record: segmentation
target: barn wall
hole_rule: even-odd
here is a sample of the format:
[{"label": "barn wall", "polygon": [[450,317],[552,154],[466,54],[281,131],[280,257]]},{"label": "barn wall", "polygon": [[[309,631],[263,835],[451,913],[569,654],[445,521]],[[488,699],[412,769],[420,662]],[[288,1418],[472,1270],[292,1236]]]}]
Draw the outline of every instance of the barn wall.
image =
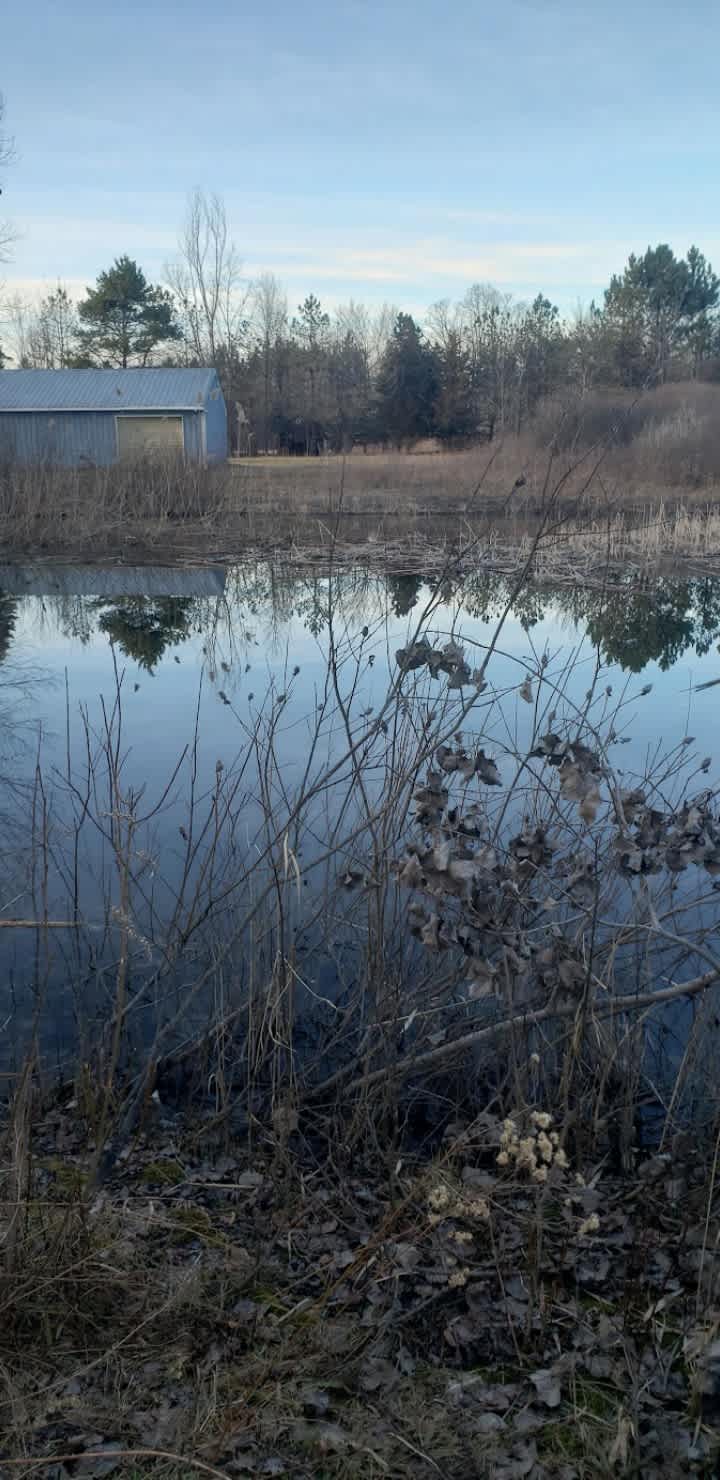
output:
[{"label": "barn wall", "polygon": [[205,403],[206,429],[206,451],[208,463],[226,460],[228,455],[228,437],[226,405],[218,383],[210,392]]},{"label": "barn wall", "polygon": [[115,416],[108,413],[10,413],[0,413],[0,461],[17,461],[23,463],[48,463],[67,466],[88,465],[107,465],[115,461],[116,453]]},{"label": "barn wall", "polygon": [[186,458],[191,461],[201,461],[203,456],[201,424],[202,420],[202,413],[193,411],[183,413],[184,435],[184,449]]},{"label": "barn wall", "polygon": [[[58,412],[53,414],[42,412],[0,412],[0,462],[47,463],[57,466],[109,466],[117,460],[116,424],[114,412]],[[202,460],[204,450],[202,435],[203,411],[182,412],[185,454],[190,460]],[[215,455],[213,459],[208,445],[208,461],[227,454],[217,450],[220,440],[217,428],[213,431]],[[220,400],[224,428],[224,401]],[[171,411],[162,411],[159,415],[172,415]]]}]

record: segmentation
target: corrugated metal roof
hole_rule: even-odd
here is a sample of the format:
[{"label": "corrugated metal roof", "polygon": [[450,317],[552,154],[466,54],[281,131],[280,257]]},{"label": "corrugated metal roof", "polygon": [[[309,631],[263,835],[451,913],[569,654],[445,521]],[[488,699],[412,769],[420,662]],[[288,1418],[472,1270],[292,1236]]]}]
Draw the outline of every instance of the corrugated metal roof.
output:
[{"label": "corrugated metal roof", "polygon": [[85,411],[150,410],[174,411],[198,409],[218,383],[213,369],[134,368],[123,370],[86,369],[40,370],[0,370],[0,412],[43,411]]},{"label": "corrugated metal roof", "polygon": [[148,596],[191,597],[223,595],[227,573],[223,567],[174,568],[148,565],[137,567],[118,565],[112,567],[76,565],[70,566],[39,563],[35,565],[0,564],[0,589],[4,595],[22,596],[33,595],[45,596],[128,597]]}]

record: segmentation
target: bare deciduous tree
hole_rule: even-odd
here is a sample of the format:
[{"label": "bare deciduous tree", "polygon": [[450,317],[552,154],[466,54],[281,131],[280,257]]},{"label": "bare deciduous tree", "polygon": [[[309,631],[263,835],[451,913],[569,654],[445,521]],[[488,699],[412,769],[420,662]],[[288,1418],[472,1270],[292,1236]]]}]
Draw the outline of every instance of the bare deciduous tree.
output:
[{"label": "bare deciduous tree", "polygon": [[58,283],[56,289],[43,299],[40,308],[39,319],[43,347],[49,368],[64,368],[69,364],[73,351],[73,344],[77,328],[77,318],[76,307],[64,285]]},{"label": "bare deciduous tree", "polygon": [[30,354],[32,308],[17,294],[5,300],[3,307],[3,320],[9,331],[8,338],[15,363],[19,368],[34,368]]},{"label": "bare deciduous tree", "polygon": [[267,452],[269,446],[272,398],[273,366],[273,354],[278,341],[286,331],[288,310],[285,292],[273,274],[265,273],[253,284],[251,294],[253,327],[259,343],[262,357],[263,391],[263,425],[261,435],[262,444]]},{"label": "bare deciduous tree", "polygon": [[77,325],[76,308],[65,287],[59,282],[56,289],[48,293],[36,304],[28,303],[16,295],[6,304],[6,317],[9,324],[15,360],[19,368],[52,369],[65,368],[70,364]]},{"label": "bare deciduous tree", "polygon": [[197,188],[190,198],[184,227],[180,238],[178,259],[167,267],[168,282],[177,299],[184,322],[189,353],[197,362],[215,364],[220,353],[231,359],[236,355],[244,332],[247,291],[243,286],[241,261],[230,235],[224,203],[217,194],[207,196]]},{"label": "bare deciduous tree", "polygon": [[431,342],[440,350],[446,350],[453,337],[462,333],[463,325],[462,305],[452,305],[449,299],[442,299],[430,305],[426,315],[426,333]]}]

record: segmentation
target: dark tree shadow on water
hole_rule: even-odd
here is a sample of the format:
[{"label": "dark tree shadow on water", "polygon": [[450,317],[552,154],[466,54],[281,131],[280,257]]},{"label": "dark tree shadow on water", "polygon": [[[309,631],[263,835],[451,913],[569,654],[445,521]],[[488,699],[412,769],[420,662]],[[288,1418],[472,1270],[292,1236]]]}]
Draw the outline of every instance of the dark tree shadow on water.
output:
[{"label": "dark tree shadow on water", "polygon": [[[652,661],[666,672],[688,651],[703,657],[720,637],[720,580],[710,577],[677,581],[659,580],[648,586],[629,584],[607,591],[585,589],[581,584],[574,588],[528,585],[513,604],[513,615],[527,631],[546,618],[567,617],[580,628],[584,628],[591,643],[599,649],[605,663],[618,665],[626,672],[639,673]],[[469,577],[463,593],[465,608],[475,617],[488,622],[497,617],[510,591],[506,579],[484,574]]]},{"label": "dark tree shadow on water", "polygon": [[388,574],[386,581],[394,614],[398,617],[409,615],[416,605],[423,585],[423,578],[418,574]]},{"label": "dark tree shadow on water", "polygon": [[651,662],[657,662],[662,671],[668,671],[690,649],[698,656],[706,655],[720,634],[720,582],[711,580],[689,580],[678,583],[659,583],[651,589],[627,591],[605,599],[598,611],[586,610],[587,634],[600,647],[606,661],[619,664],[625,671],[639,673]]},{"label": "dark tree shadow on water", "polygon": [[185,641],[192,635],[193,598],[155,597],[136,597],[117,602],[98,601],[95,608],[98,612],[98,626],[123,653],[151,675],[168,648]]}]

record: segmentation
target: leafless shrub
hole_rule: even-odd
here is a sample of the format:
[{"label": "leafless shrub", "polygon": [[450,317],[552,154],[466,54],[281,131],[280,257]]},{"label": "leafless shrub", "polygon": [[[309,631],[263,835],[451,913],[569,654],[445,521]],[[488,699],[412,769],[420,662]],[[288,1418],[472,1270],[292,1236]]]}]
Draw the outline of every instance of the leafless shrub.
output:
[{"label": "leafless shrub", "polygon": [[629,486],[621,495],[621,503],[633,492],[647,498],[653,490],[698,488],[716,483],[720,477],[720,438],[717,431],[720,393],[716,385],[695,381],[686,383],[668,383],[640,394],[627,391],[595,391],[583,397],[571,397],[565,402],[555,399],[540,407],[532,425],[540,444],[554,445],[562,454],[606,442],[610,450],[606,464],[614,479],[626,479]]}]

